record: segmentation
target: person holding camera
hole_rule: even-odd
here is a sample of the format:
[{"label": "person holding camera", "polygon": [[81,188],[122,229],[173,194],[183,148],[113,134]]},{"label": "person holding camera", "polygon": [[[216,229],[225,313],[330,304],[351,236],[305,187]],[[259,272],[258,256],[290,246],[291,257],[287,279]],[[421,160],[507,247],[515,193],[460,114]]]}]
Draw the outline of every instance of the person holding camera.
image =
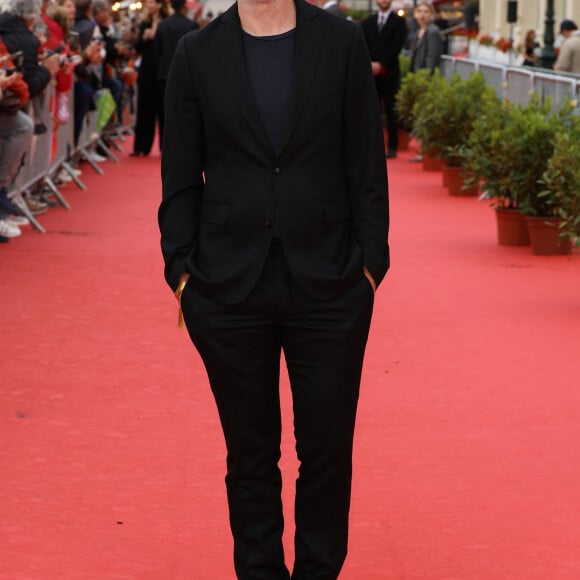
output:
[{"label": "person holding camera", "polygon": [[0,14],[0,36],[10,53],[22,51],[23,55],[22,76],[28,87],[31,98],[37,96],[45,89],[52,77],[56,75],[60,67],[59,54],[53,54],[46,57],[39,64],[39,50],[40,42],[32,30],[41,13],[41,0],[11,0],[6,8],[4,13]]},{"label": "person holding camera", "polygon": [[[11,111],[2,113],[0,124],[0,138],[2,142],[2,152],[0,164],[0,197],[3,211],[16,215],[19,211],[8,199],[6,194],[20,167],[25,153],[30,147],[32,120],[20,110],[27,100],[41,94],[60,67],[58,55],[52,55],[40,60],[39,53],[40,42],[32,31],[41,14],[41,0],[9,0],[0,17],[0,36],[9,54],[22,53],[15,75],[20,73],[28,92],[26,98],[20,94]],[[27,197],[26,202],[33,213],[40,213],[47,210],[47,205]],[[13,92],[17,83],[16,79],[11,88]]]},{"label": "person holding camera", "polygon": [[0,39],[0,242],[8,242],[10,238],[15,237],[21,234],[19,227],[28,223],[8,197],[8,192],[15,177],[20,167],[25,153],[30,147],[33,131],[33,124],[31,118],[20,109],[27,104],[29,95],[27,86],[17,68],[22,57],[20,53],[10,54]]}]

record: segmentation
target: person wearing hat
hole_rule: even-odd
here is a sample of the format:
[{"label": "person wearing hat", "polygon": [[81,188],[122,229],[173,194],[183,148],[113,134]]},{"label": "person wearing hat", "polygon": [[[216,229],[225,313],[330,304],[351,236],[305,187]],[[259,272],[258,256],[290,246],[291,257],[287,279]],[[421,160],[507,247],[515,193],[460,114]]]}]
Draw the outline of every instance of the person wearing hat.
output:
[{"label": "person wearing hat", "polygon": [[554,65],[554,69],[556,70],[580,74],[580,33],[577,26],[573,20],[563,20],[560,26],[560,32],[565,39],[563,43],[558,57]]}]

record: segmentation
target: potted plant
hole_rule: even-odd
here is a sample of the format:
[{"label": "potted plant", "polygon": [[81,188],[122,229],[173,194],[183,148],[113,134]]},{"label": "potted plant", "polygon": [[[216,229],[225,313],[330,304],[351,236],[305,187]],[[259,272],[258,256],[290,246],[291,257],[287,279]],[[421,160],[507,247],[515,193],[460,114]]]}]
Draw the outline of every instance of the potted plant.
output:
[{"label": "potted plant", "polygon": [[465,168],[469,171],[466,181],[475,185],[481,185],[483,192],[481,198],[490,200],[496,216],[498,242],[500,245],[513,246],[529,245],[528,230],[523,216],[518,210],[518,201],[508,171],[504,169],[511,155],[511,138],[515,132],[509,129],[512,109],[508,102],[499,100],[493,95],[485,92],[482,97],[482,114],[474,122],[472,131],[462,152]]},{"label": "potted plant", "polygon": [[436,151],[444,163],[444,181],[448,187],[451,195],[476,195],[478,190],[475,184],[465,188],[463,177],[463,149],[472,131],[475,120],[484,113],[482,106],[484,92],[490,97],[496,98],[493,88],[486,86],[483,74],[475,73],[465,80],[454,74],[448,82],[436,73],[430,89],[429,99],[420,96],[416,105],[415,131],[423,146],[428,151]]},{"label": "potted plant", "polygon": [[[537,95],[533,95],[529,105],[513,107],[513,121],[514,140],[512,144],[512,159],[509,164],[514,191],[519,201],[519,209],[526,219],[533,253],[542,255],[553,254],[565,254],[570,252],[570,239],[559,235],[561,219],[558,214],[560,207],[555,189],[551,186],[546,189],[544,177],[548,169],[548,165],[554,154],[556,144],[564,134],[574,136],[572,129],[574,122],[573,109],[569,103],[565,104],[557,114],[553,114],[551,100],[547,98],[543,104]],[[552,166],[552,177],[549,182],[555,187],[556,165]],[[563,139],[562,145],[567,141]]]},{"label": "potted plant", "polygon": [[[411,118],[413,125],[413,133],[419,141],[421,146],[423,169],[427,171],[440,171],[442,167],[440,152],[435,143],[436,135],[442,124],[442,117],[443,113],[441,104],[447,85],[447,81],[441,74],[439,70],[431,71],[417,71],[418,89],[415,96]],[[421,82],[423,78],[427,80],[425,84]]]},{"label": "potted plant", "polygon": [[[402,123],[399,117],[398,142],[398,149],[401,151],[407,151],[409,147],[411,130],[406,127],[405,123]],[[411,60],[409,56],[401,53],[399,56],[401,87],[406,78],[411,72]]]},{"label": "potted plant", "polygon": [[[558,229],[550,228],[552,239],[551,243],[562,252],[567,253],[569,246],[573,243],[580,246],[580,123],[577,119],[573,126],[558,135],[555,144],[552,156],[549,160],[541,182],[544,188],[540,194],[551,205],[552,211],[559,220]],[[530,233],[533,237],[536,232],[534,228],[534,234],[530,229]]]},{"label": "potted plant", "polygon": [[[424,94],[428,89],[432,74],[430,70],[421,70],[415,73],[409,71],[405,75],[402,71],[400,88],[396,97],[396,108],[401,132],[399,135],[399,141],[401,144],[401,133],[407,134],[408,139],[413,131],[415,116],[415,105],[420,95]],[[409,62],[408,65],[410,69],[410,60],[406,57]]]}]

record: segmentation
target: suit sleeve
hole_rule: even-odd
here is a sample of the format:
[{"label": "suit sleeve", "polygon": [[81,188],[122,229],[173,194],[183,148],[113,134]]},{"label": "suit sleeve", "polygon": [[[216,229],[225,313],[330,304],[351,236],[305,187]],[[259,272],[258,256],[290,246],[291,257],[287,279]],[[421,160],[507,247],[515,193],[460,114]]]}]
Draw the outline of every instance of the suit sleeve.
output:
[{"label": "suit sleeve", "polygon": [[195,249],[198,232],[199,209],[203,186],[203,133],[200,109],[188,56],[188,37],[184,37],[179,42],[167,80],[165,96],[165,122],[161,170],[162,174],[162,201],[158,213],[158,219],[161,235],[161,246],[165,264],[165,277],[172,290],[176,289],[181,275],[187,271],[186,265],[188,257]]},{"label": "suit sleeve", "polygon": [[363,255],[363,265],[367,267],[378,286],[386,273],[390,264],[388,241],[389,216],[387,179],[383,137],[379,105],[368,53],[362,33],[357,27],[353,27],[354,31],[349,63],[345,104],[345,157],[353,220],[353,237],[360,247]]}]

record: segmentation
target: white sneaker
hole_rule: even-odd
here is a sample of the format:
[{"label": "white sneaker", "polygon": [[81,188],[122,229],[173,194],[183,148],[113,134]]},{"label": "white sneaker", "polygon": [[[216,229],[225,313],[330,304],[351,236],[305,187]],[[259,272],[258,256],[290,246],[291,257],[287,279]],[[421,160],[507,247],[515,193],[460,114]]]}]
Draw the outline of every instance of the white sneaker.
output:
[{"label": "white sneaker", "polygon": [[58,181],[66,183],[72,181],[72,177],[64,170],[61,170],[57,175],[56,177],[57,181]]},{"label": "white sneaker", "polygon": [[31,224],[27,218],[23,216],[11,215],[5,215],[3,221],[9,225],[18,227]]},{"label": "white sneaker", "polygon": [[14,226],[7,223],[3,218],[0,222],[0,235],[9,238],[17,237],[21,235],[21,231],[18,226]]},{"label": "white sneaker", "polygon": [[107,157],[102,156],[95,151],[93,151],[88,154],[88,159],[96,163],[99,163],[107,161]]}]

